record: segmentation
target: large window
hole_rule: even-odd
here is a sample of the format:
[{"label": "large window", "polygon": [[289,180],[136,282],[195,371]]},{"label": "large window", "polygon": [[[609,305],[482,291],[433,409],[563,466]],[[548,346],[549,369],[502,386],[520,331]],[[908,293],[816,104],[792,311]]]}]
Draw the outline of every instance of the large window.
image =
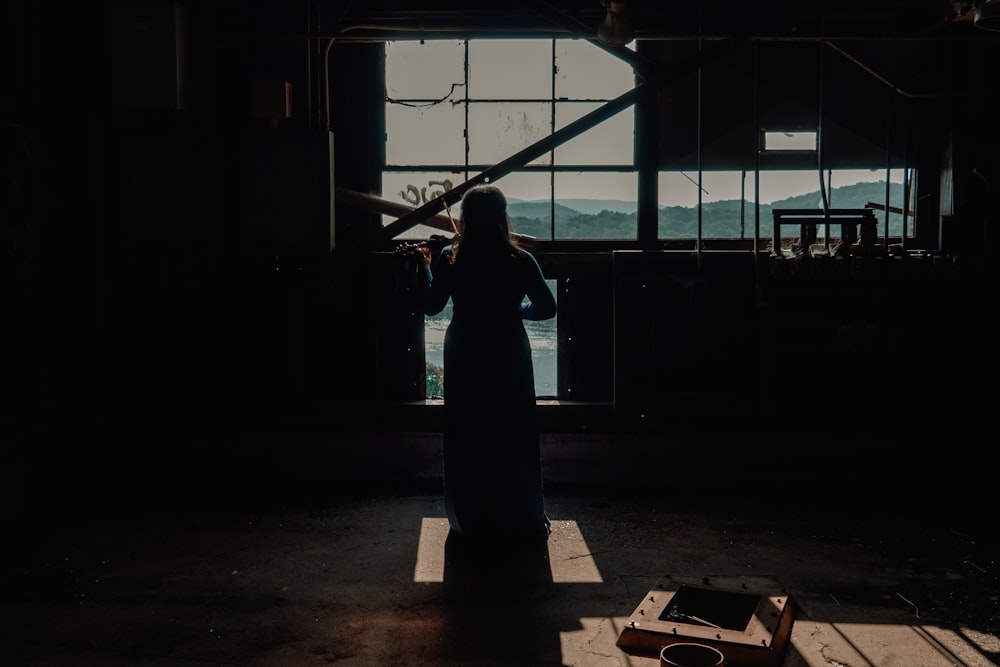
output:
[{"label": "large window", "polygon": [[[386,165],[382,175],[382,197],[417,206],[558,131],[634,87],[632,67],[585,40],[536,40],[400,41],[386,43]],[[637,178],[634,162],[634,114],[631,106],[516,167],[496,181],[507,196],[514,231],[541,240],[570,239],[636,239]],[[557,334],[554,320],[525,323],[532,347],[537,397],[557,396]],[[442,359],[443,334],[450,319],[450,308],[425,321],[426,396],[436,398],[445,383]],[[428,225],[418,225],[400,234],[399,238],[425,238],[442,230]],[[444,212],[456,219],[460,214],[460,203]],[[549,283],[556,294],[555,281]]]},{"label": "large window", "polygon": [[759,172],[759,212],[755,209],[757,198],[756,173],[742,171],[660,172],[658,184],[658,234],[661,239],[754,239],[756,218],[759,213],[759,237],[767,240],[772,235],[772,210],[777,209],[824,209],[823,191],[830,209],[874,209],[879,225],[879,235],[893,238],[914,237],[915,188],[910,187],[914,174],[903,169],[842,169],[821,171],[813,170],[764,170]]},{"label": "large window", "polygon": [[[637,79],[629,63],[584,39],[540,39],[399,41],[386,42],[386,162],[382,174],[382,196],[417,206],[524,150],[634,88]],[[711,136],[704,149],[712,168],[661,170],[658,177],[656,239],[769,239],[774,208],[835,208],[875,208],[881,237],[914,237],[914,173],[900,166],[885,167],[886,157],[871,149],[871,142],[856,142],[858,153],[851,152],[843,130],[824,139],[818,130],[802,129],[817,112],[801,108],[791,130],[773,126],[759,130],[760,166],[754,168],[752,130],[746,135],[747,98],[752,83],[723,76],[715,68],[707,79],[734,92],[733,104],[740,104],[733,132],[719,126],[718,115],[696,109],[688,99],[700,95],[700,88],[668,87],[656,110],[661,136],[661,165],[675,160],[689,164],[703,133]],[[628,107],[501,174],[498,183],[507,192],[515,231],[543,240],[576,240],[635,241],[639,236],[635,116],[633,107]],[[838,168],[820,168],[819,151],[823,145],[834,146]],[[424,238],[438,230],[422,225],[402,232],[401,238]],[[771,93],[770,116],[789,103]],[[691,113],[706,118],[707,129],[701,129]]]},{"label": "large window", "polygon": [[[630,65],[583,39],[484,40],[458,41],[395,41],[386,43],[386,165],[382,175],[382,196],[416,206],[548,137],[634,87],[634,75]],[[497,183],[508,196],[514,231],[541,239],[636,239],[637,177],[634,162],[634,112],[630,106],[501,176]],[[425,238],[436,229],[421,225],[401,233],[400,238]]]},{"label": "large window", "polygon": [[[505,191],[515,232],[539,239],[541,252],[554,247],[606,250],[636,248],[654,240],[654,247],[692,246],[694,240],[737,241],[740,247],[757,240],[766,251],[772,239],[772,212],[776,209],[874,209],[880,238],[914,238],[914,173],[902,166],[896,148],[890,161],[878,146],[879,131],[860,141],[851,127],[821,136],[815,110],[767,90],[768,129],[755,128],[753,81],[738,63],[729,62],[723,77],[716,67],[712,100],[734,106],[722,114],[702,108],[700,77],[682,78],[657,91],[655,106],[637,114],[633,105],[606,105],[634,89],[638,80],[629,62],[586,40],[535,38],[402,41],[385,42],[385,162],[381,171],[381,197],[417,208],[485,171]],[[556,396],[556,322],[529,325],[536,366],[536,392],[539,397]],[[428,398],[441,392],[440,345],[450,316],[447,311],[425,321]],[[399,233],[398,239],[423,239],[449,230],[447,216],[460,217],[460,202],[430,220]],[[644,188],[640,207],[640,160],[636,149],[655,147],[655,157],[642,153],[641,168],[650,170],[656,186]],[[841,227],[826,225],[819,232],[831,241]],[[638,127],[655,126],[657,137],[637,136]],[[638,104],[647,104],[651,97],[633,97]],[[598,122],[574,123],[585,116]],[[397,218],[384,216],[383,225]]]}]

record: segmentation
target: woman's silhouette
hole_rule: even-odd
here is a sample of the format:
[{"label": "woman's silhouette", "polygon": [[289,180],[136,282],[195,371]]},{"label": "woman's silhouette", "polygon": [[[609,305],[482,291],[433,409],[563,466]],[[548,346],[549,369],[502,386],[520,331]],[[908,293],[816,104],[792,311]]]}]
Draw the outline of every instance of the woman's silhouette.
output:
[{"label": "woman's silhouette", "polygon": [[544,320],[556,316],[556,301],[534,256],[518,245],[512,232],[505,195],[494,185],[476,185],[463,196],[457,237],[433,258],[428,251],[423,254],[421,277],[425,315],[438,314],[451,298],[453,314],[444,339],[444,499],[452,532],[474,541],[546,539],[551,527],[544,510],[539,440],[531,349],[522,320]]}]

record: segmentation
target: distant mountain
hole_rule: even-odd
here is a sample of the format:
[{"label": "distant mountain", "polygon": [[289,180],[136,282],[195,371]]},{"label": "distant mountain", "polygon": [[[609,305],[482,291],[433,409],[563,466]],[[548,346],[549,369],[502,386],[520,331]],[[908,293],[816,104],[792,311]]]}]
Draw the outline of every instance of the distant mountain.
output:
[{"label": "distant mountain", "polygon": [[[618,213],[636,213],[638,202],[622,200],[570,198],[556,200],[556,219],[580,214],[593,215],[606,211]],[[885,197],[885,181],[873,181],[839,187],[829,194],[831,208],[864,208],[868,202],[882,202]],[[549,211],[549,200],[520,200],[508,198],[508,209],[511,217],[547,218]],[[786,208],[821,208],[821,196],[819,190],[762,205],[761,209]],[[738,210],[740,200],[722,200],[701,205],[703,212],[710,210]],[[891,187],[893,199],[902,198],[902,185],[894,182]],[[752,202],[746,202],[747,207],[752,209]],[[695,208],[691,207],[663,207],[668,208]]]},{"label": "distant mountain", "polygon": [[[636,203],[613,199],[558,199],[555,204],[556,236],[564,238],[634,238],[636,233]],[[729,238],[753,234],[754,204],[734,199],[702,204],[701,210],[702,236],[708,238]],[[547,239],[551,232],[551,209],[548,201],[523,201],[510,199],[507,204],[516,231]],[[870,203],[883,203],[886,196],[886,182],[875,181],[834,188],[829,194],[830,208],[863,209]],[[670,238],[690,238],[698,235],[698,207],[665,206],[659,209],[659,223],[662,234]],[[818,190],[760,206],[761,235],[770,235],[773,209],[789,208],[821,210],[821,195]],[[896,207],[902,202],[902,184],[892,183],[890,200]],[[890,217],[891,233],[900,233],[902,216],[893,213]],[[883,213],[877,212],[877,216],[881,221]],[[742,207],[743,229],[740,224]]]},{"label": "distant mountain", "polygon": [[[508,200],[508,213],[512,219],[517,218],[535,219],[542,221],[549,221],[551,212],[549,201],[527,201],[519,202],[515,200]],[[580,211],[565,205],[562,199],[555,203],[555,213],[556,219],[562,219],[579,215]]]},{"label": "distant mountain", "polygon": [[559,199],[558,203],[573,209],[579,213],[592,215],[607,211],[619,213],[635,213],[637,210],[637,202],[633,201],[613,200],[598,199],[600,200],[576,198],[578,199]]}]

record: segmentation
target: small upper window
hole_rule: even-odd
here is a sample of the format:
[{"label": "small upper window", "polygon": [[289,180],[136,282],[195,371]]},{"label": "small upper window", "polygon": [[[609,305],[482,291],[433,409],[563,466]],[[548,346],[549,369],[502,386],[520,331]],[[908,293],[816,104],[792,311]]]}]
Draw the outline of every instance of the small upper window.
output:
[{"label": "small upper window", "polygon": [[816,151],[818,144],[818,133],[814,131],[770,131],[764,130],[762,146],[764,151]]}]

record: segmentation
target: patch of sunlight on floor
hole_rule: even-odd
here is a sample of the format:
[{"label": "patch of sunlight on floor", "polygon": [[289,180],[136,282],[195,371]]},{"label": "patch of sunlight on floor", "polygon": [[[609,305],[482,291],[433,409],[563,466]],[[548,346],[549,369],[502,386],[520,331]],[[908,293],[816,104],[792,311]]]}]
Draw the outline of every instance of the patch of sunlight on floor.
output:
[{"label": "patch of sunlight on floor", "polygon": [[589,547],[576,521],[570,520],[554,520],[552,526],[548,547],[553,583],[603,583],[603,578],[592,555]]},{"label": "patch of sunlight on floor", "polygon": [[1000,654],[1000,636],[992,634],[988,634],[978,631],[963,627],[960,631],[962,637],[983,652],[994,654]]},{"label": "patch of sunlight on floor", "polygon": [[450,529],[448,519],[423,517],[421,527],[414,573],[414,582],[440,583],[444,581],[445,557],[445,543]]},{"label": "patch of sunlight on floor", "polygon": [[[829,667],[833,665],[919,665],[923,667],[953,667],[958,664],[967,667],[997,667],[984,654],[984,649],[956,631],[931,625],[852,623],[821,623],[801,619],[796,621],[790,642],[809,667]],[[979,634],[981,639],[993,636]]]},{"label": "patch of sunlight on floor", "polygon": [[[560,632],[560,639],[563,665],[583,665],[594,664],[595,657],[593,651],[600,650],[595,647],[613,647],[628,617],[604,618],[592,618],[584,617],[580,619],[580,629],[570,632]],[[616,647],[614,651],[618,660],[607,660],[608,664],[622,665],[645,664],[646,661],[638,657],[629,655]],[[604,655],[605,660],[611,656]]]}]

